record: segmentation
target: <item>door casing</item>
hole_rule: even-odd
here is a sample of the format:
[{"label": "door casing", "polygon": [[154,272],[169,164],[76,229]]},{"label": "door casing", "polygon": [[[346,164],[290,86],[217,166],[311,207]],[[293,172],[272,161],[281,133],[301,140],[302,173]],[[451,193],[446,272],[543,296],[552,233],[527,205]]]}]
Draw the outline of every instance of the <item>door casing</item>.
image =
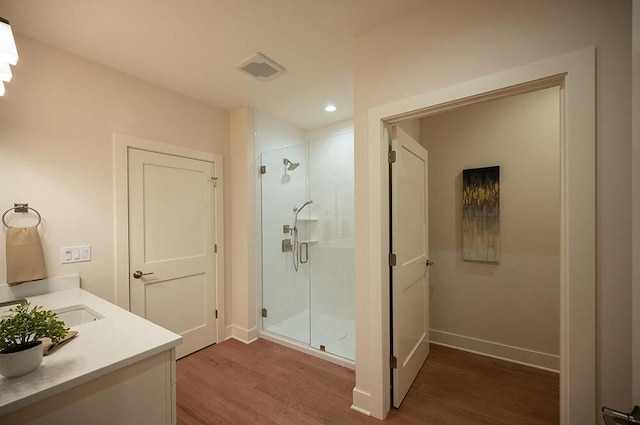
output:
[{"label": "door casing", "polygon": [[129,280],[129,231],[128,155],[129,149],[136,149],[216,163],[216,182],[219,199],[215,203],[215,210],[216,220],[214,232],[214,237],[217,248],[215,256],[216,308],[218,315],[216,329],[217,343],[223,342],[225,335],[225,317],[224,246],[224,200],[223,159],[222,155],[215,154],[160,142],[114,133],[113,138],[114,156],[115,196],[115,233],[116,267],[115,273],[116,305],[130,311]]},{"label": "door casing", "polygon": [[388,143],[386,126],[401,120],[420,117],[477,102],[558,85],[561,91],[560,117],[561,175],[560,334],[560,425],[593,423],[597,420],[596,349],[596,135],[596,85],[595,48],[590,47],[383,105],[368,110],[367,158],[359,165],[367,170],[366,182],[356,180],[356,191],[365,191],[368,195],[367,204],[356,209],[356,217],[367,222],[366,231],[356,228],[356,249],[365,249],[368,254],[356,257],[356,297],[357,301],[356,342],[357,353],[367,352],[367,362],[356,363],[356,386],[353,391],[353,409],[383,420],[391,408],[389,361],[390,324],[388,255],[389,251],[389,181],[387,157]]}]

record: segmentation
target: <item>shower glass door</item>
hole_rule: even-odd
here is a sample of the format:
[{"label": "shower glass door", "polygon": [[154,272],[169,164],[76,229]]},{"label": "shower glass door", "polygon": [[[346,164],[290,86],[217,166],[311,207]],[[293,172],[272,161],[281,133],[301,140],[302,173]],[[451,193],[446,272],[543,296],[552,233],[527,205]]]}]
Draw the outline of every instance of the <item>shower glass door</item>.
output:
[{"label": "shower glass door", "polygon": [[262,154],[261,164],[266,172],[261,175],[262,241],[262,266],[263,330],[310,345],[309,295],[309,271],[308,252],[302,253],[307,256],[300,259],[300,243],[309,238],[308,226],[302,224],[304,216],[309,217],[310,204],[298,213],[298,224],[296,229],[296,212],[293,208],[298,208],[308,201],[308,149],[306,144],[277,150]]}]

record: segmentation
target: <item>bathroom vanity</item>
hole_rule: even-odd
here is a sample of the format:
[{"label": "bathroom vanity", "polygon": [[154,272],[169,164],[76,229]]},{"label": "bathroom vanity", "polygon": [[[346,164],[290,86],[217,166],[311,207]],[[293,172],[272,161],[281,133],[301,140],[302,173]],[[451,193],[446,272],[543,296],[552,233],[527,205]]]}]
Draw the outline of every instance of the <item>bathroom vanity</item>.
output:
[{"label": "bathroom vanity", "polygon": [[[33,305],[40,305],[59,313],[61,318],[74,330],[78,331],[78,337],[44,358],[41,366],[35,371],[22,377],[11,379],[0,377],[0,424],[23,425],[58,424],[127,425],[176,424],[175,347],[181,343],[181,337],[85,291],[79,288],[79,276],[72,276],[63,281],[45,282],[47,293],[28,297],[29,293],[43,292],[36,283],[22,284],[29,286],[19,289],[23,296],[10,295],[19,298],[25,298]],[[5,301],[7,288],[0,288],[0,300]]]}]

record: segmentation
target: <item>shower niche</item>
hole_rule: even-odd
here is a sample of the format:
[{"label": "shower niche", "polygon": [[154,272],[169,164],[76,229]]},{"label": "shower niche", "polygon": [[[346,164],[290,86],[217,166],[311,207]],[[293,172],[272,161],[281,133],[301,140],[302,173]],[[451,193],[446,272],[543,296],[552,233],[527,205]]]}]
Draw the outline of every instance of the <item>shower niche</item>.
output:
[{"label": "shower niche", "polygon": [[261,166],[262,330],[264,335],[323,351],[355,362],[355,314],[354,219],[353,132],[263,153],[260,158]]}]

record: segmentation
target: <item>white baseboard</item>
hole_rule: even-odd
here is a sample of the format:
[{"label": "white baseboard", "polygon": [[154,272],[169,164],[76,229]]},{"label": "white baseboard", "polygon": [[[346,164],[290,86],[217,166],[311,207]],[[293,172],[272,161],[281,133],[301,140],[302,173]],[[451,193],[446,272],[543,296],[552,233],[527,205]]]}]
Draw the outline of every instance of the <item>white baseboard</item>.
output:
[{"label": "white baseboard", "polygon": [[229,325],[225,327],[225,331],[224,340],[226,340],[232,338],[233,334],[233,326],[231,325]]},{"label": "white baseboard", "polygon": [[355,387],[352,392],[353,396],[353,404],[351,405],[351,409],[356,411],[367,416],[371,416],[370,408],[371,400],[371,394],[370,394]]},{"label": "white baseboard", "polygon": [[495,358],[554,372],[559,372],[560,356],[493,342],[451,333],[430,329],[430,342],[436,344]]},{"label": "white baseboard", "polygon": [[233,338],[246,344],[251,343],[258,339],[259,332],[257,327],[250,329],[245,329],[237,325],[230,325],[225,328],[225,339]]}]

